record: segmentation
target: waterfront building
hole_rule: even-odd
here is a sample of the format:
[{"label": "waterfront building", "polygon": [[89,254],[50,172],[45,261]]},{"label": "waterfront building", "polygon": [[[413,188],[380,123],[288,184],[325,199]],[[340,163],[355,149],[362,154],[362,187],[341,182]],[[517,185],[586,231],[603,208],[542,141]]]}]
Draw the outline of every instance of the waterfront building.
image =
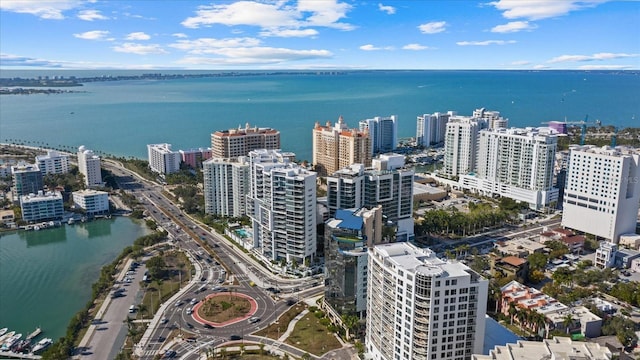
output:
[{"label": "waterfront building", "polygon": [[342,116],[340,116],[337,123],[333,126],[329,120],[324,127],[316,122],[313,132],[313,164],[316,168],[316,171],[322,176],[326,176],[333,173],[338,170],[357,163],[364,164],[366,167],[371,165],[372,152],[371,141],[368,132],[355,129],[349,129]]},{"label": "waterfront building", "polygon": [[371,209],[364,208],[358,209],[339,209],[332,218],[325,222],[324,245],[325,264],[324,269],[325,276],[324,305],[332,322],[343,326],[342,315],[354,315],[361,319],[366,316],[367,296],[367,276],[368,248],[382,242],[383,222],[381,205]]},{"label": "waterfront building", "polygon": [[424,114],[417,117],[416,146],[420,146],[427,147],[443,143],[445,138],[446,125],[450,117],[456,115],[457,113],[453,111],[449,111],[445,113],[436,112],[432,114]]},{"label": "waterfront building", "polygon": [[252,230],[254,237],[254,246],[261,256],[265,257],[269,261],[277,261],[284,260],[290,264],[294,262],[301,266],[315,257],[317,240],[316,219],[316,173],[305,169],[292,162],[295,157],[294,153],[286,153],[275,150],[260,149],[249,152],[250,174],[250,188],[247,203],[247,212],[252,222]]},{"label": "waterfront building", "polygon": [[181,157],[181,161],[189,166],[194,169],[202,169],[202,163],[212,157],[212,152],[211,148],[196,148],[198,149],[180,150],[179,151]]},{"label": "waterfront building", "polygon": [[276,150],[281,148],[280,135],[280,131],[268,128],[251,127],[247,122],[244,128],[230,129],[229,130],[217,131],[211,134],[211,157],[220,158],[231,158],[241,156],[247,156],[251,151],[261,149]]},{"label": "waterfront building", "polygon": [[[537,322],[530,320],[524,321],[521,325],[531,330],[544,336],[553,330],[557,330],[569,333],[578,333],[591,338],[601,336],[602,319],[591,312],[583,306],[568,306],[534,288],[528,287],[514,280],[501,287],[501,299],[499,305],[499,310],[506,316],[513,317],[515,321],[520,321],[519,317],[510,312],[511,307],[516,309],[516,311],[533,312],[545,317],[543,322]],[[572,321],[568,322],[570,316]]]},{"label": "waterfront building", "polygon": [[31,194],[36,194],[44,188],[42,172],[39,169],[36,164],[29,164],[22,162],[11,167],[11,171],[13,179],[13,183],[12,192],[14,201],[18,202],[20,196]]},{"label": "waterfront building", "polygon": [[473,117],[455,115],[449,117],[446,127],[444,147],[445,149],[442,173],[445,177],[453,178],[473,172],[475,169],[479,131],[487,127],[487,123],[486,119]]},{"label": "waterfront building", "polygon": [[372,162],[373,167],[367,168],[362,164],[355,164],[337,171],[327,178],[327,203],[329,210],[329,216],[333,217],[338,209],[355,209],[363,207],[371,208],[381,205],[385,221],[392,224],[396,227],[396,241],[406,241],[414,239],[413,202],[413,186],[414,170],[404,168],[404,158],[400,155],[381,155]]},{"label": "waterfront building", "polygon": [[205,204],[205,213],[223,216],[238,217],[247,215],[247,210],[246,203],[250,185],[249,172],[249,163],[247,157],[243,156],[229,159],[213,158],[208,160],[203,163],[203,181]]},{"label": "waterfront building", "polygon": [[375,360],[413,359],[430,360],[469,359],[473,353],[481,353],[483,349],[488,281],[461,262],[441,260],[432,250],[419,248],[408,242],[375,245],[369,251],[368,274],[366,336],[365,345],[368,357]]},{"label": "waterfront building", "polygon": [[615,243],[619,241],[620,234],[635,233],[640,199],[640,154],[637,150],[621,147],[612,148],[608,146],[599,148],[592,145],[580,146],[570,146],[570,155],[563,203],[562,226],[600,237]]},{"label": "waterfront building", "polygon": [[395,151],[398,142],[397,137],[397,124],[398,120],[397,115],[392,115],[387,117],[381,117],[377,116],[371,119],[367,119],[359,121],[359,128],[360,132],[365,132],[369,134],[370,141],[372,149],[372,155]]},{"label": "waterfront building", "polygon": [[86,149],[84,146],[79,146],[77,155],[79,172],[84,175],[84,183],[87,188],[100,187],[105,186],[102,180],[101,167],[101,161],[100,157],[94,154],[93,150]]},{"label": "waterfront building", "polygon": [[180,170],[181,157],[180,153],[171,150],[171,144],[164,143],[160,144],[151,144],[147,145],[148,151],[148,160],[150,168],[153,172],[163,175],[171,174]]},{"label": "waterfront building", "polygon": [[489,111],[484,108],[480,108],[473,111],[473,118],[479,118],[487,120],[487,127],[490,129],[502,129],[507,128],[508,124],[508,119],[506,119],[501,116],[499,111]]},{"label": "waterfront building", "polygon": [[477,157],[474,171],[466,174],[459,174],[459,181],[462,187],[483,195],[491,197],[497,196],[510,198],[517,201],[528,203],[531,209],[539,210],[558,201],[558,190],[553,187],[553,180],[555,157],[557,145],[557,133],[547,128],[498,128],[481,130],[478,137]]},{"label": "waterfront building", "polygon": [[613,355],[609,348],[594,342],[574,341],[570,338],[564,337],[555,337],[552,339],[545,339],[541,342],[537,341],[532,341],[518,340],[516,344],[499,345],[490,351],[488,355],[473,354],[470,360],[511,360],[515,359],[522,360],[566,359],[585,360],[611,360]]},{"label": "waterfront building", "polygon": [[109,206],[109,195],[107,192],[88,189],[83,190],[72,192],[72,198],[75,206],[85,210],[86,214],[90,216],[108,214],[110,209]]},{"label": "waterfront building", "polygon": [[43,221],[58,220],[62,218],[64,214],[63,199],[61,192],[49,192],[37,191],[39,192],[20,196],[20,204],[22,216],[22,219],[27,222],[34,222]]},{"label": "waterfront building", "polygon": [[69,155],[60,153],[56,151],[52,150],[48,150],[46,155],[39,155],[35,157],[36,164],[44,176],[48,174],[67,174],[70,170],[69,159]]}]

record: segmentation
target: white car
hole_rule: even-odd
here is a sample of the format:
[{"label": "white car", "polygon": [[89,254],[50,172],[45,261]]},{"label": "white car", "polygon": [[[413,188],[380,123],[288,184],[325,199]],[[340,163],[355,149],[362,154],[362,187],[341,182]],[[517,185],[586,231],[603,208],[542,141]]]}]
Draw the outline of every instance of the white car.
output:
[{"label": "white car", "polygon": [[193,305],[197,304],[198,300],[195,298],[193,298],[190,302],[191,305]]}]

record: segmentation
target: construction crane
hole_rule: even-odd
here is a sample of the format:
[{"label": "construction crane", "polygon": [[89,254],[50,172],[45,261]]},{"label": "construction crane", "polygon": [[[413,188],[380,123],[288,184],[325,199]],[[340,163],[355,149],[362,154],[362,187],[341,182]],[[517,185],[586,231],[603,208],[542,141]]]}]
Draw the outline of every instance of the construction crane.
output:
[{"label": "construction crane", "polygon": [[[587,126],[590,125],[594,125],[598,126],[602,125],[600,120],[596,120],[593,122],[588,122],[588,115],[586,115],[584,120],[580,121],[568,121],[560,122],[561,123],[567,125],[580,125],[581,128],[581,132],[580,145],[584,145],[586,137],[587,131]],[[547,124],[551,122],[549,122],[544,122],[541,124]]]}]

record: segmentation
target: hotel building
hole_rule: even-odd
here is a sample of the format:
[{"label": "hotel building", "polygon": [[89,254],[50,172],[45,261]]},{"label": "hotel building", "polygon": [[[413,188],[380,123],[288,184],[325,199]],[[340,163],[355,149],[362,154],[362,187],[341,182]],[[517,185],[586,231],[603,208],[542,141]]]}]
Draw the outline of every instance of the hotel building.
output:
[{"label": "hotel building", "polygon": [[296,156],[292,153],[284,153],[274,150],[261,149],[249,152],[250,174],[250,187],[247,203],[247,212],[252,221],[254,240],[254,246],[260,254],[269,261],[278,261],[282,259],[289,263],[294,261],[298,264],[304,264],[305,260],[312,260],[316,252],[316,215],[317,211],[316,202],[316,173],[305,169],[290,161]]},{"label": "hotel building", "polygon": [[591,145],[571,147],[563,204],[562,226],[597,236],[608,240],[617,243],[621,234],[635,233],[637,224],[637,217],[640,199],[640,155],[638,151],[621,147],[611,148],[607,146],[600,148]]},{"label": "hotel building", "polygon": [[73,202],[78,207],[86,211],[86,214],[90,216],[105,214],[109,214],[109,198],[107,192],[87,189],[86,190],[76,191],[72,193]]},{"label": "hotel building", "polygon": [[231,129],[222,131],[217,131],[211,134],[211,157],[220,158],[231,158],[241,156],[247,156],[250,151],[261,149],[277,150],[281,148],[280,137],[280,132],[270,128],[265,128],[251,127],[247,122],[244,128]]},{"label": "hotel building", "polygon": [[66,154],[61,154],[57,151],[49,150],[46,155],[39,155],[35,157],[35,159],[37,166],[40,170],[42,172],[43,176],[49,174],[65,174],[70,171],[69,160],[69,156]]},{"label": "hotel building", "polygon": [[101,171],[101,160],[99,156],[95,155],[93,151],[85,148],[84,146],[80,146],[77,153],[78,163],[79,172],[84,175],[84,180],[86,188],[100,187],[104,185],[102,180]]},{"label": "hotel building", "polygon": [[36,164],[19,163],[16,165],[11,167],[11,171],[13,179],[13,186],[12,190],[13,194],[13,198],[15,202],[19,201],[20,196],[31,194],[36,194],[40,191],[42,191],[44,186],[42,173]]},{"label": "hotel building", "polygon": [[150,169],[154,172],[163,175],[171,174],[180,170],[181,157],[180,153],[171,150],[171,144],[165,143],[160,144],[151,144],[147,145],[148,151],[148,158]]},{"label": "hotel building", "polygon": [[447,177],[452,178],[471,173],[475,170],[477,155],[477,151],[479,136],[479,131],[487,127],[487,121],[482,118],[455,115],[450,117],[446,125],[446,129],[444,146],[445,150],[442,174]]},{"label": "hotel building", "polygon": [[420,249],[408,242],[375,245],[369,252],[368,272],[366,342],[367,355],[374,360],[393,360],[397,359],[418,360],[458,360],[469,359],[473,353],[482,353],[483,348],[488,281],[464,264],[440,259],[429,249]]},{"label": "hotel building", "polygon": [[20,204],[23,220],[27,222],[47,221],[60,219],[64,216],[63,199],[61,192],[51,192],[43,193],[43,191],[20,196]]},{"label": "hotel building", "polygon": [[462,187],[487,196],[494,196],[507,197],[522,202],[527,202],[532,209],[539,210],[558,200],[558,190],[553,187],[555,157],[557,145],[557,134],[549,128],[514,128],[508,129],[498,128],[481,130],[478,137],[477,157],[474,171],[467,174],[460,174],[459,181]]},{"label": "hotel building", "polygon": [[316,122],[313,132],[313,164],[320,175],[325,176],[345,167],[358,163],[370,166],[371,164],[372,153],[371,140],[368,133],[354,129],[349,129],[342,116],[340,116],[337,123],[333,126],[329,120],[324,127]]},{"label": "hotel building", "polygon": [[425,114],[417,117],[416,146],[428,147],[433,145],[440,144],[444,142],[447,123],[450,117],[456,115],[455,111],[451,111],[444,113],[436,112],[432,114]]},{"label": "hotel building", "polygon": [[205,213],[225,216],[238,217],[247,215],[247,210],[246,203],[250,185],[249,170],[249,163],[246,157],[242,156],[235,158],[227,159],[217,158],[213,158],[204,162],[203,166],[205,209]]},{"label": "hotel building", "polygon": [[414,239],[413,202],[413,186],[414,170],[404,168],[404,157],[400,155],[382,155],[378,158],[373,160],[374,167],[367,168],[362,164],[355,164],[337,171],[327,178],[327,203],[329,210],[329,216],[333,216],[338,209],[357,209],[362,207],[371,208],[381,205],[385,221],[392,223],[396,228],[396,241],[406,241]]},{"label": "hotel building", "polygon": [[359,121],[359,128],[360,132],[368,132],[372,148],[372,154],[376,154],[390,152],[395,150],[397,146],[397,122],[398,120],[396,114],[388,117],[375,117],[371,119],[367,119]]}]

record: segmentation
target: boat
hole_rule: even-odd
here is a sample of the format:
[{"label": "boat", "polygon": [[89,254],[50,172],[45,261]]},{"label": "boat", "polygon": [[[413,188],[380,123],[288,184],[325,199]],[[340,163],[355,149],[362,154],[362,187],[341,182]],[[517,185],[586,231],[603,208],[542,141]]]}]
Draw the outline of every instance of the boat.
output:
[{"label": "boat", "polygon": [[15,335],[15,331],[10,331],[12,332],[5,333],[4,335],[0,336],[0,345],[9,338]]},{"label": "boat", "polygon": [[67,222],[69,226],[70,225],[73,225],[75,221],[73,218],[69,218]]},{"label": "boat", "polygon": [[31,352],[35,354],[42,351],[52,344],[53,342],[54,341],[50,338],[43,338],[35,344]]},{"label": "boat", "polygon": [[24,339],[26,340],[21,340],[19,341],[12,347],[11,348],[12,351],[17,353],[21,352],[25,352],[29,349],[31,345],[31,342],[32,341]]},{"label": "boat", "polygon": [[0,329],[0,336],[4,335],[8,330],[8,328],[4,328]]},{"label": "boat", "polygon": [[33,339],[42,333],[42,331],[40,327],[37,327],[35,330],[26,337],[26,340],[31,340]]},{"label": "boat", "polygon": [[5,351],[6,351],[10,350],[12,346],[16,344],[20,339],[22,337],[22,333],[21,333],[13,335],[6,340],[5,341],[0,348],[0,350]]}]

